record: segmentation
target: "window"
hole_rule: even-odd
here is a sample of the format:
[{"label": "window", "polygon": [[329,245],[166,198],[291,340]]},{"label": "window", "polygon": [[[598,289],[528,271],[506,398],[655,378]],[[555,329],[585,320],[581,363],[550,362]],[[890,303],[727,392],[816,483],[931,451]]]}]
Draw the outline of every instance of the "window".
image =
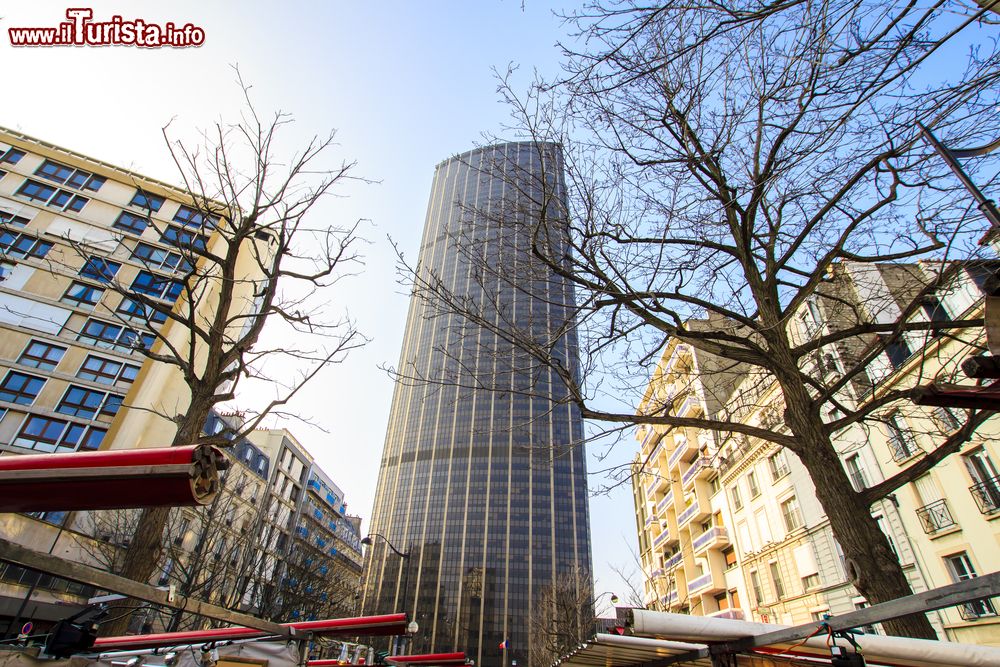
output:
[{"label": "window", "polygon": [[[939,299],[933,295],[928,295],[923,298],[921,304],[922,310],[929,321],[935,323],[950,322],[952,318]],[[932,335],[936,336],[941,334],[941,330],[935,330]]]},{"label": "window", "polygon": [[912,434],[908,428],[904,428],[900,422],[900,415],[897,413],[892,413],[886,419],[886,425],[889,431],[889,445],[894,460],[898,462],[906,459],[916,454],[920,450]]},{"label": "window", "polygon": [[138,348],[149,349],[156,338],[152,333],[140,333],[117,324],[95,319],[89,319],[77,339],[99,346],[126,351],[132,351]]},{"label": "window", "polygon": [[158,310],[152,306],[145,305],[131,299],[126,298],[122,300],[116,312],[130,319],[136,319],[144,323],[162,324],[167,320],[168,316],[165,312]]},{"label": "window", "polygon": [[27,179],[16,193],[31,200],[41,202],[57,208],[79,212],[90,199],[75,194],[71,191],[58,189],[50,185]]},{"label": "window", "polygon": [[151,194],[139,189],[131,200],[130,205],[145,209],[151,212],[158,212],[165,201],[163,197]]},{"label": "window", "polygon": [[894,555],[901,560],[897,546],[891,530],[884,516],[880,515],[873,517],[882,533],[884,534]]},{"label": "window", "polygon": [[905,340],[901,336],[894,338],[889,335],[879,335],[886,353],[893,368],[897,369],[902,366],[911,355],[911,351]]},{"label": "window", "polygon": [[39,259],[44,258],[53,246],[51,242],[45,241],[24,233],[17,234],[6,230],[0,230],[0,251],[7,255],[22,258],[32,258]]},{"label": "window", "polygon": [[213,229],[217,226],[218,218],[210,215],[206,216],[201,212],[194,208],[185,205],[181,205],[172,220],[185,226],[199,229],[204,228]]},{"label": "window", "polygon": [[755,570],[751,570],[750,575],[752,594],[753,598],[752,602],[755,607],[759,606],[763,600],[763,592],[760,578],[758,572]]},{"label": "window", "polygon": [[746,476],[751,498],[754,498],[760,495],[760,490],[759,485],[757,481],[755,471],[751,469]]},{"label": "window", "polygon": [[17,446],[34,449],[45,452],[66,451],[74,451],[78,449],[97,449],[107,430],[92,427],[88,429],[83,425],[57,419],[53,419],[36,415],[29,415],[13,443]]},{"label": "window", "polygon": [[17,164],[26,154],[24,151],[10,147],[0,158],[0,162],[11,164]]},{"label": "window", "polygon": [[725,560],[725,566],[726,570],[732,569],[737,566],[737,558],[735,550],[733,547],[729,547],[723,551],[723,555]]},{"label": "window", "polygon": [[739,487],[737,482],[730,490],[734,510],[740,510],[743,506],[743,502],[741,496]]},{"label": "window", "polygon": [[962,457],[973,483],[970,490],[981,512],[986,515],[990,515],[1000,511],[1000,476],[995,465],[986,450],[981,447]]},{"label": "window", "polygon": [[11,370],[0,385],[0,400],[23,405],[31,405],[45,384],[46,379]]},{"label": "window", "polygon": [[58,183],[67,185],[76,189],[84,188],[94,191],[98,191],[107,179],[51,160],[47,160],[35,171],[36,175]]},{"label": "window", "polygon": [[181,248],[188,248],[197,251],[205,251],[207,244],[206,237],[202,235],[174,226],[168,226],[161,235],[160,241]]},{"label": "window", "polygon": [[781,507],[782,515],[786,531],[791,532],[801,527],[804,523],[796,497],[793,496],[781,503]]},{"label": "window", "polygon": [[935,407],[933,411],[933,417],[944,430],[946,432],[950,433],[956,430],[964,424],[964,419],[959,417],[955,410],[944,407]]},{"label": "window", "polygon": [[179,269],[185,272],[190,271],[192,267],[189,262],[183,259],[180,254],[161,249],[145,243],[140,242],[133,251],[131,257],[149,268],[165,269],[174,270]]},{"label": "window", "polygon": [[119,263],[104,259],[99,257],[90,256],[79,272],[80,276],[93,279],[103,283],[110,283],[122,265]]},{"label": "window", "polygon": [[772,481],[776,481],[789,473],[789,468],[784,450],[779,450],[768,458],[768,466],[772,477]]},{"label": "window", "polygon": [[135,292],[156,298],[167,299],[171,301],[176,300],[183,290],[183,285],[178,282],[148,271],[140,271],[131,284],[130,289]]},{"label": "window", "polygon": [[101,384],[112,385],[119,382],[126,383],[131,383],[138,374],[139,366],[101,357],[89,354],[77,373],[78,378],[96,382]]},{"label": "window", "polygon": [[0,210],[0,223],[18,227],[25,227],[30,221],[29,219],[9,212]]},{"label": "window", "polygon": [[148,218],[133,214],[127,211],[123,211],[113,225],[116,228],[137,235],[141,235],[146,228],[151,223]]},{"label": "window", "polygon": [[[961,552],[944,558],[955,583],[978,577],[978,575],[966,552]],[[960,605],[958,610],[964,620],[973,620],[987,616],[996,616],[996,611],[991,599],[982,599]]]},{"label": "window", "polygon": [[92,420],[99,414],[110,416],[116,415],[123,401],[123,396],[94,390],[72,384],[55,410],[60,413]]},{"label": "window", "polygon": [[31,340],[17,361],[20,365],[41,369],[39,370],[53,370],[61,359],[66,350],[66,348],[37,340]]},{"label": "window", "polygon": [[101,288],[77,281],[74,281],[60,301],[73,304],[80,307],[91,307],[97,304],[105,290]]},{"label": "window", "polygon": [[854,490],[859,492],[863,490],[868,486],[865,474],[858,454],[855,454],[845,459],[845,467]]},{"label": "window", "polygon": [[785,594],[784,586],[782,581],[779,567],[777,561],[771,561],[769,564],[769,569],[776,596],[779,599],[783,598]]},{"label": "window", "polygon": [[813,573],[801,578],[804,593],[810,589],[815,588],[821,585],[819,574]]}]

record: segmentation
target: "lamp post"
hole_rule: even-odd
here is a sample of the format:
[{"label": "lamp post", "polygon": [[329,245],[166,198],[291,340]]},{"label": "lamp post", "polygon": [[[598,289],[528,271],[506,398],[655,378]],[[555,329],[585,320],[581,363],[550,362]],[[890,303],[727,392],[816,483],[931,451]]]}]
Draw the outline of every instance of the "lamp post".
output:
[{"label": "lamp post", "polygon": [[[406,599],[408,588],[408,584],[410,561],[410,551],[403,552],[398,549],[383,535],[376,533],[371,533],[361,540],[361,544],[368,546],[373,544],[372,538],[376,537],[382,540],[389,548],[394,553],[404,561],[404,573],[402,597],[402,609],[405,614],[406,610]],[[412,629],[412,634],[417,631],[416,622],[411,622],[407,628],[408,633]],[[399,650],[399,645],[398,638],[393,639],[394,652]]]}]

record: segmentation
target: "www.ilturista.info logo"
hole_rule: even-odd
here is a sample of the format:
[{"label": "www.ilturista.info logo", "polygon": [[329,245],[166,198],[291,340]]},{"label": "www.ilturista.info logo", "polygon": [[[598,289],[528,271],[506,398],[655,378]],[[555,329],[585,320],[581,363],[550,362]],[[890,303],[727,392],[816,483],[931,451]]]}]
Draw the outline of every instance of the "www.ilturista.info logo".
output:
[{"label": "www.ilturista.info logo", "polygon": [[68,8],[65,13],[68,20],[55,27],[12,27],[8,29],[11,45],[19,47],[74,46],[136,46],[149,48],[170,47],[184,48],[201,46],[205,40],[205,33],[203,29],[190,23],[180,26],[170,21],[164,24],[150,23],[140,19],[126,19],[116,14],[106,21],[93,21],[93,10],[89,8]]}]

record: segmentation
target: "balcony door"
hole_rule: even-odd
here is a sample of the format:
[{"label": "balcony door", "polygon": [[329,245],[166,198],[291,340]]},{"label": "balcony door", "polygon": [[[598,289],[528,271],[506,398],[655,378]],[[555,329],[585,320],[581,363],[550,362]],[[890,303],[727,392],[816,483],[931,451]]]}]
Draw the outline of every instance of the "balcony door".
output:
[{"label": "balcony door", "polygon": [[984,514],[989,514],[1000,511],[1000,475],[995,464],[991,459],[985,448],[980,448],[963,457],[968,471],[973,482],[971,490]]}]

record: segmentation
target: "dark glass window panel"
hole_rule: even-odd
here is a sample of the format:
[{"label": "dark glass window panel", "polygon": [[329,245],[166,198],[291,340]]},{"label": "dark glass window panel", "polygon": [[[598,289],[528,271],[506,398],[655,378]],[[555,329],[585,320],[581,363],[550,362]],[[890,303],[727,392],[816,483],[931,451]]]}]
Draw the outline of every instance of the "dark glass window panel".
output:
[{"label": "dark glass window panel", "polygon": [[165,201],[163,197],[155,195],[138,190],[131,201],[130,205],[156,212],[160,209]]},{"label": "dark glass window panel", "polygon": [[30,180],[26,180],[17,193],[33,200],[47,202],[55,193],[58,188],[45,184]]},{"label": "dark glass window panel", "polygon": [[11,370],[0,385],[0,400],[29,406],[35,399],[45,383],[45,379]]},{"label": "dark glass window panel", "polygon": [[97,257],[91,256],[81,269],[79,275],[96,280],[103,283],[107,283],[112,280],[122,265],[119,263]]},{"label": "dark glass window panel", "polygon": [[133,214],[127,211],[123,211],[113,225],[114,227],[133,234],[140,235],[151,222],[148,218]]},{"label": "dark glass window panel", "polygon": [[18,359],[19,364],[44,370],[53,370],[61,359],[65,352],[66,348],[50,344],[42,341],[32,340]]}]

